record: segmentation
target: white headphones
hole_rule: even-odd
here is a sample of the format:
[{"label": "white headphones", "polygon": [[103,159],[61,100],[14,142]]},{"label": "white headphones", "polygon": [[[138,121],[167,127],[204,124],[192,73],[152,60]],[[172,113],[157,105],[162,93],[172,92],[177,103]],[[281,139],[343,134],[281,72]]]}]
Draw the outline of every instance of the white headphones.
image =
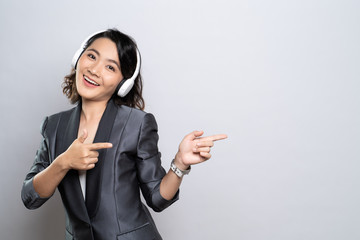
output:
[{"label": "white headphones", "polygon": [[[121,97],[125,97],[130,91],[134,85],[136,77],[137,77],[140,71],[140,54],[138,49],[136,47],[136,52],[137,62],[135,70],[132,76],[128,79],[124,79],[120,82],[119,87],[120,85],[117,95]],[[105,30],[101,30],[103,31],[98,31],[92,34],[83,41],[80,47],[75,53],[72,60],[72,64],[71,64],[74,69],[76,69],[76,66],[79,59],[85,49],[86,45],[90,38],[98,34],[107,31]]]}]

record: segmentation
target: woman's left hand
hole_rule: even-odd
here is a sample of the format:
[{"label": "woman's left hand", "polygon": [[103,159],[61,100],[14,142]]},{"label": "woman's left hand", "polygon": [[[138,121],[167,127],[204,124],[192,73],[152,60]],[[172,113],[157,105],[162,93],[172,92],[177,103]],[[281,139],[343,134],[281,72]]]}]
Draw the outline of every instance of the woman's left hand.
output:
[{"label": "woman's left hand", "polygon": [[176,154],[175,161],[176,166],[182,170],[188,169],[190,165],[192,165],[200,163],[210,159],[211,157],[210,151],[213,146],[215,141],[222,140],[227,138],[227,134],[221,134],[204,137],[200,137],[205,133],[202,131],[195,131],[185,136],[181,143],[180,142],[178,153]]}]

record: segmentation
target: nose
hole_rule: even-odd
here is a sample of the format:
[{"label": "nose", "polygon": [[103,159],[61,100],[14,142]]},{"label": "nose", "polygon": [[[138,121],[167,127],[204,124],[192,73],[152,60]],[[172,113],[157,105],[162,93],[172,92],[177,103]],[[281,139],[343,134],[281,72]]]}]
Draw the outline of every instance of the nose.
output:
[{"label": "nose", "polygon": [[92,64],[90,67],[89,65],[88,71],[91,75],[95,75],[95,76],[99,77],[100,71],[100,67],[99,65],[101,64],[96,63]]}]

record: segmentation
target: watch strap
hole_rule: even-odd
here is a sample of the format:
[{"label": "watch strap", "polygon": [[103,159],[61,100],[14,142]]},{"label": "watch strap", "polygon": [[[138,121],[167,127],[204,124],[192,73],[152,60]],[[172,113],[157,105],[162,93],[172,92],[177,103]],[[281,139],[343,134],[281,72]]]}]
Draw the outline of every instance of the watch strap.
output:
[{"label": "watch strap", "polygon": [[182,170],[177,167],[174,162],[174,158],[171,163],[170,168],[177,176],[181,178],[182,177],[185,175],[189,174],[190,170],[191,170],[191,166],[188,166],[190,167],[186,170]]}]

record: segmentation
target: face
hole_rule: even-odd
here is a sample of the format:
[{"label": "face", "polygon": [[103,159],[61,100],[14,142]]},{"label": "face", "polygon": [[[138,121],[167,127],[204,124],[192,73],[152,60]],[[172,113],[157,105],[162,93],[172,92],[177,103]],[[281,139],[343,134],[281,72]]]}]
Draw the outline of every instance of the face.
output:
[{"label": "face", "polygon": [[96,101],[108,101],[113,94],[116,88],[123,78],[120,68],[120,64],[116,46],[114,42],[107,38],[99,38],[94,41],[82,54],[78,62],[76,72],[76,86],[79,94],[83,100]]}]

